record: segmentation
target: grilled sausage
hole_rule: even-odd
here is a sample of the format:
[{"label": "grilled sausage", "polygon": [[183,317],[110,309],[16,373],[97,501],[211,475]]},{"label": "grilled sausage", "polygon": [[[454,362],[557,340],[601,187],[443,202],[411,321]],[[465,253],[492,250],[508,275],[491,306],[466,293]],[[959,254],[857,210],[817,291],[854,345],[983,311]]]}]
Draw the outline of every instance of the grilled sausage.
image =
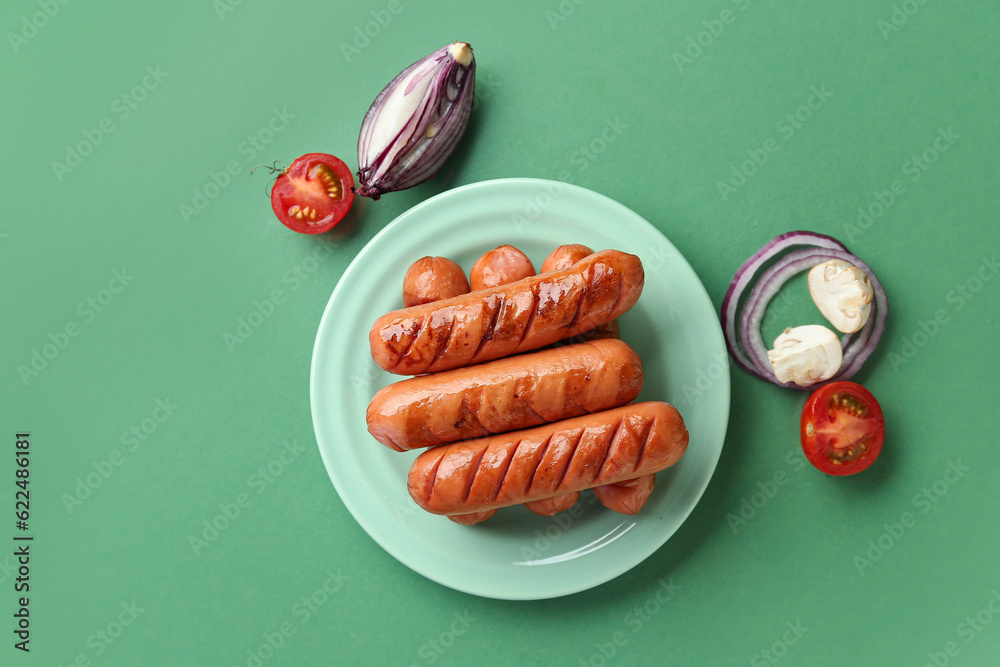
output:
[{"label": "grilled sausage", "polygon": [[665,469],[678,461],[688,446],[688,434],[678,411],[667,403],[645,402],[574,418],[526,430],[439,446],[425,451],[412,464],[408,477],[408,491],[416,503],[429,512],[446,515],[479,512],[580,491],[596,486],[616,483]]},{"label": "grilled sausage", "polygon": [[470,272],[470,282],[472,290],[477,290],[500,286],[520,280],[535,275],[535,269],[529,258],[521,251],[511,245],[503,245],[486,253],[477,260]]},{"label": "grilled sausage", "polygon": [[590,255],[568,269],[530,277],[511,284],[391,312],[378,319],[370,330],[369,339],[373,359],[382,369],[398,374],[415,374],[441,371],[487,361],[539,348],[588,330],[623,315],[638,300],[643,284],[643,269],[638,257],[612,249]]},{"label": "grilled sausage", "polygon": [[405,307],[419,305],[466,294],[470,291],[470,286],[461,267],[452,260],[444,257],[425,256],[413,263],[406,272],[403,282],[403,303]]},{"label": "grilled sausage", "polygon": [[644,378],[641,361],[632,348],[620,340],[600,340],[538,351],[467,367],[405,379],[382,388],[370,402],[366,415],[368,430],[381,443],[398,451],[402,451],[531,427],[541,424],[619,406],[634,400],[641,390]]},{"label": "grilled sausage", "polygon": [[563,270],[569,268],[578,261],[594,253],[594,251],[587,246],[580,244],[569,244],[559,246],[548,255],[541,266],[540,271],[542,273],[559,270]]}]

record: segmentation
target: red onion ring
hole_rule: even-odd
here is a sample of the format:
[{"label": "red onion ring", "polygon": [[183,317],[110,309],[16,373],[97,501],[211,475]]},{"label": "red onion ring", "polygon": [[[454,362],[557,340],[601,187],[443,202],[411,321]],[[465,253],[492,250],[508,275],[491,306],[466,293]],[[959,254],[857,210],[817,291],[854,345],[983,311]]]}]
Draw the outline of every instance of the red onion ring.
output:
[{"label": "red onion ring", "polygon": [[[867,274],[873,286],[874,296],[873,312],[863,327],[855,334],[848,334],[840,338],[844,355],[840,370],[828,382],[848,379],[857,373],[874,350],[884,331],[888,308],[888,298],[880,282],[867,264],[849,252],[843,244],[829,236],[803,231],[797,231],[778,236],[763,247],[739,268],[725,295],[721,310],[723,328],[728,350],[738,365],[758,377],[783,387],[811,391],[823,383],[806,386],[779,382],[773,372],[760,330],[761,323],[768,304],[788,280],[805,270],[830,259],[840,259],[855,265]],[[755,280],[762,267],[786,250],[796,246],[809,246],[785,254]],[[740,298],[752,283],[751,291],[741,310],[739,306]]]},{"label": "red onion ring", "polygon": [[786,249],[798,245],[819,246],[843,250],[847,249],[838,241],[830,237],[806,231],[798,231],[779,235],[766,244],[745,262],[737,271],[725,295],[722,306],[722,320],[727,347],[734,360],[745,370],[764,379],[768,379],[758,373],[749,359],[745,356],[737,343],[736,326],[738,301],[743,292],[763,265]]}]

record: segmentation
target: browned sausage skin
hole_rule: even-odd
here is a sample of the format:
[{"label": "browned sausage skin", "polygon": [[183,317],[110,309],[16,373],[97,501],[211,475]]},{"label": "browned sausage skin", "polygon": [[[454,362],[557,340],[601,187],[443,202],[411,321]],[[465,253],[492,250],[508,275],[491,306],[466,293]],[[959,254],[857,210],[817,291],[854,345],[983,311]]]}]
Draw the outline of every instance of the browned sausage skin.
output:
[{"label": "browned sausage skin", "polygon": [[567,269],[526,278],[511,284],[391,312],[378,319],[370,330],[369,339],[373,359],[382,369],[398,374],[415,374],[441,371],[487,361],[539,348],[586,331],[620,316],[633,306],[640,296],[643,284],[643,269],[638,257],[614,249],[593,254]]},{"label": "browned sausage skin", "polygon": [[403,280],[403,303],[405,307],[420,305],[465,294],[470,291],[470,286],[461,267],[454,261],[444,257],[427,256],[417,260],[408,269]]},{"label": "browned sausage skin", "polygon": [[521,251],[511,245],[503,245],[486,253],[477,260],[470,272],[470,284],[472,290],[486,289],[512,283],[527,277],[535,276],[535,269],[529,258]]},{"label": "browned sausage skin", "polygon": [[412,464],[408,478],[408,489],[415,502],[429,512],[446,515],[479,512],[575,492],[601,485],[612,484],[660,471],[676,463],[687,449],[688,435],[680,415],[670,404],[646,401],[526,430],[440,446],[425,451]]},{"label": "browned sausage skin", "polygon": [[544,423],[603,410],[630,402],[639,395],[644,379],[641,361],[632,348],[620,340],[600,340],[538,351],[467,367],[402,380],[382,388],[368,406],[366,417],[369,432],[383,445],[402,451],[531,427]]}]

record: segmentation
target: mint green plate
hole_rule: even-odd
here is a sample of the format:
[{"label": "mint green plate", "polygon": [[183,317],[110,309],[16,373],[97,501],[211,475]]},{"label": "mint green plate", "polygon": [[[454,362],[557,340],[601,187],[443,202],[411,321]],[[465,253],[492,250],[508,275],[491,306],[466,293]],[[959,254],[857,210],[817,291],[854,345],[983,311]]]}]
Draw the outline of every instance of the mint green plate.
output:
[{"label": "mint green plate", "polygon": [[[728,420],[730,391],[728,361],[717,314],[698,276],[673,245],[645,219],[613,200],[580,187],[537,179],[505,179],[472,184],[443,193],[405,212],[372,239],[350,265],[334,291],[320,323],[312,360],[311,395],[313,421],[321,456],[337,492],[356,520],[378,544],[409,568],[445,586],[476,595],[501,599],[545,599],[574,593],[605,583],[643,561],[673,535],[699,501],[719,460]],[[522,507],[504,508],[484,523],[469,528],[423,511],[407,495],[407,469],[418,452],[398,453],[379,444],[366,431],[365,411],[376,390],[401,378],[379,370],[370,357],[367,334],[373,322],[383,313],[401,307],[402,280],[408,265],[425,254],[451,257],[467,271],[482,253],[506,242],[523,250],[538,268],[549,252],[560,244],[581,243],[596,249],[614,248],[640,256],[645,267],[645,288],[636,306],[619,320],[622,336],[643,358],[646,380],[639,400],[666,400],[680,409],[690,433],[690,446],[679,464],[659,474],[653,494],[637,517],[624,516],[605,509],[586,491],[573,509],[553,517],[538,517]]]}]

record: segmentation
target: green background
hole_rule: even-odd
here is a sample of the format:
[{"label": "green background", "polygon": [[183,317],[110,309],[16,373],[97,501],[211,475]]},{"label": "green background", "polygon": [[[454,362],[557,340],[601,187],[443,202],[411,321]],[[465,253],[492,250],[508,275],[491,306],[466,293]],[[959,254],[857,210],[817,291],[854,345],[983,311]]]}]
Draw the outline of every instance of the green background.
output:
[{"label": "green background", "polygon": [[[1000,650],[1000,592],[996,420],[1000,172],[998,15],[994,3],[894,2],[783,3],[765,0],[641,2],[295,2],[99,3],[16,0],[0,10],[3,99],[0,242],[3,324],[0,495],[13,537],[14,433],[31,432],[31,654],[13,649],[14,556],[0,556],[2,664],[241,665],[286,623],[282,645],[263,664],[629,664],[988,665]],[[459,184],[513,176],[562,178],[615,198],[656,225],[692,263],[717,307],[738,264],[769,239],[787,230],[809,229],[837,236],[874,268],[891,297],[890,320],[880,347],[858,378],[881,400],[887,423],[886,449],[873,469],[855,478],[828,479],[798,458],[798,417],[806,395],[765,384],[734,368],[729,432],[717,471],[699,505],[677,534],[640,566],[603,586],[566,598],[523,604],[462,595],[416,575],[380,549],[345,510],[326,474],[313,437],[308,391],[312,344],[323,308],[345,267],[372,236],[408,207]],[[357,203],[347,221],[319,239],[290,233],[273,218],[266,195],[269,177],[251,167],[316,151],[337,153],[353,168],[359,123],[374,96],[402,67],[457,38],[476,48],[479,103],[461,147],[438,178],[408,191]],[[818,319],[800,281],[789,286],[764,330],[767,340],[785,326]],[[199,550],[189,540],[244,493],[249,500],[229,526]],[[226,336],[277,290],[283,299],[243,343],[228,345]],[[24,371],[53,339],[64,344],[35,376]],[[336,592],[306,614],[300,600],[325,586]],[[680,588],[667,604],[652,604],[661,578]],[[768,488],[774,493],[751,515],[744,504]],[[763,164],[740,166],[767,144],[774,149]],[[94,145],[77,163],[66,151],[81,143]],[[604,145],[596,141],[609,122],[620,128]],[[859,207],[879,214],[859,225]]]}]

